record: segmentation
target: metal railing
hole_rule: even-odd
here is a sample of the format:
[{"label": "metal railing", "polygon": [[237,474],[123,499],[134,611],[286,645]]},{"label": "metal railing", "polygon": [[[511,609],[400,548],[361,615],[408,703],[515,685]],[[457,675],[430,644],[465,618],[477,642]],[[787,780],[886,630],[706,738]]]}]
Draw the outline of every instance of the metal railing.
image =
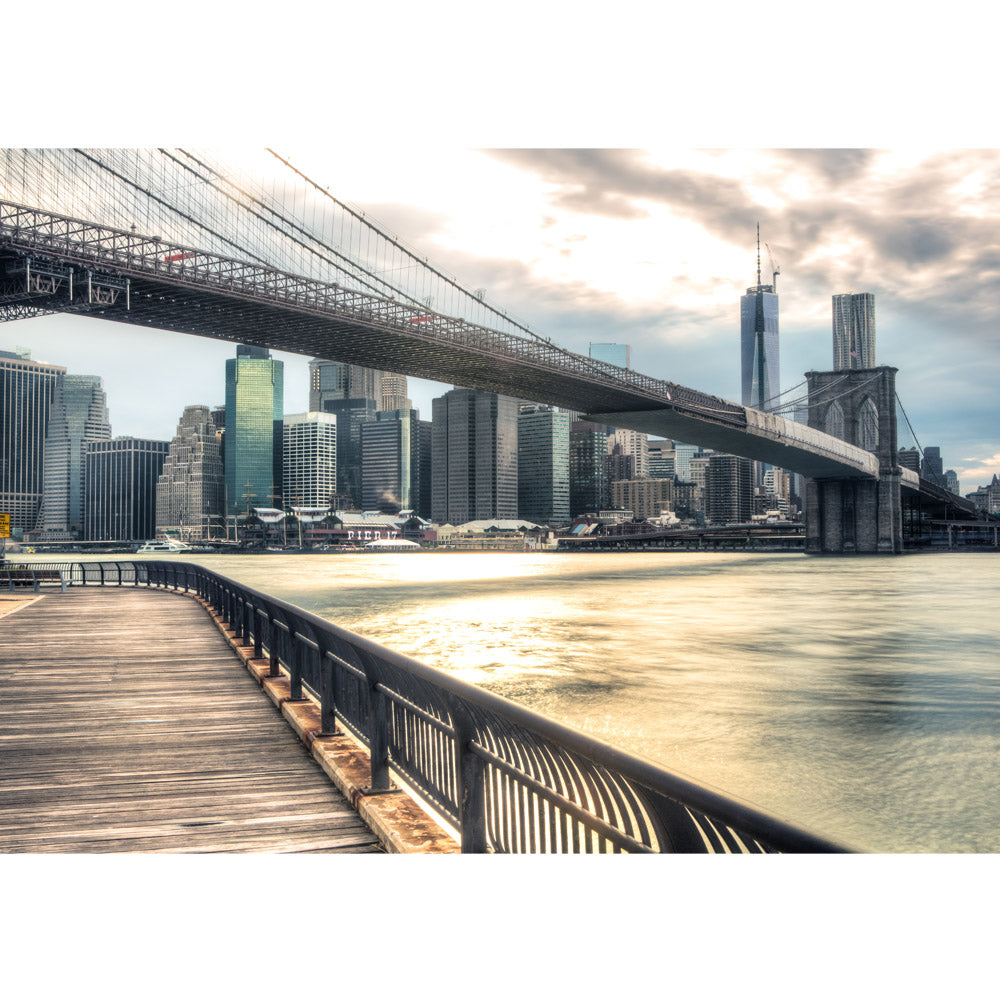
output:
[{"label": "metal railing", "polygon": [[254,658],[269,658],[271,677],[287,671],[292,700],[309,693],[320,704],[322,733],[333,734],[339,723],[368,749],[371,761],[371,793],[391,789],[394,776],[459,835],[463,853],[705,853],[844,852],[847,848],[792,826],[743,803],[379,645],[290,604],[189,562],[148,561],[45,564],[44,569],[59,569],[72,585],[148,586],[196,594],[213,607],[243,644],[252,645]]}]

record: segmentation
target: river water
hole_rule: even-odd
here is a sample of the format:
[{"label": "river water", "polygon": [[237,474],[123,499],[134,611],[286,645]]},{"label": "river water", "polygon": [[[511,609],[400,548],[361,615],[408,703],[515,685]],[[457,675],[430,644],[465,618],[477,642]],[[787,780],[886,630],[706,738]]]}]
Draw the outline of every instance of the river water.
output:
[{"label": "river water", "polygon": [[991,554],[939,553],[898,557],[814,558],[799,554],[679,553],[443,553],[190,556],[193,561],[296,604],[360,634],[752,803],[782,818],[861,849],[883,852],[992,852],[1000,849],[1000,559]]},{"label": "river water", "polygon": [[199,556],[197,561],[443,670],[755,804],[821,834],[874,851],[986,852],[1000,850],[1000,559],[990,554],[939,553],[888,558],[813,558],[798,554],[368,553],[356,555]]}]

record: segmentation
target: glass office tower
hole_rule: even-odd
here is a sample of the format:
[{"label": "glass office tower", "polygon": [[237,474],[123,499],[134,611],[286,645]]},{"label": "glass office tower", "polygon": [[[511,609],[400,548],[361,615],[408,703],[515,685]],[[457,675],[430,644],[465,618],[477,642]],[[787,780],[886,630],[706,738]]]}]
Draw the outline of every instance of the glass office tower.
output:
[{"label": "glass office tower", "polygon": [[518,450],[517,438],[519,403],[514,398],[476,390],[454,389],[433,401],[432,456],[432,518],[439,523],[463,524],[469,520],[518,518]]},{"label": "glass office tower", "polygon": [[169,442],[125,437],[111,440],[86,443],[84,455],[84,538],[90,540],[142,541],[155,538],[157,485],[169,447]]},{"label": "glass office tower", "polygon": [[552,407],[541,405],[522,405],[518,420],[518,516],[538,524],[551,526],[567,524],[570,518],[569,432],[570,428],[569,414],[555,411]]},{"label": "glass office tower", "polygon": [[37,526],[31,537],[39,541],[63,541],[79,538],[83,530],[83,502],[84,452],[87,442],[111,440],[111,429],[102,378],[95,376],[66,374],[58,379],[52,405],[45,447],[42,502]]},{"label": "glass office tower", "polygon": [[421,435],[418,411],[410,408],[377,412],[375,420],[361,425],[362,502],[364,510],[378,510],[384,513],[396,514],[403,510],[421,511],[425,505],[420,492],[420,477],[423,445],[427,439]]},{"label": "glass office tower", "polygon": [[36,526],[43,491],[43,459],[51,406],[58,378],[67,372],[64,367],[32,361],[28,350],[14,352],[0,351],[0,511],[11,514],[12,537],[19,538]]},{"label": "glass office tower", "polygon": [[225,458],[225,474],[228,514],[245,513],[248,508],[278,506],[282,480],[281,466],[283,401],[283,362],[272,359],[268,349],[239,345],[236,358],[226,361]]},{"label": "glass office tower", "polygon": [[779,303],[772,285],[759,285],[749,288],[741,300],[741,373],[742,405],[765,410],[772,408],[780,391],[779,340]]}]

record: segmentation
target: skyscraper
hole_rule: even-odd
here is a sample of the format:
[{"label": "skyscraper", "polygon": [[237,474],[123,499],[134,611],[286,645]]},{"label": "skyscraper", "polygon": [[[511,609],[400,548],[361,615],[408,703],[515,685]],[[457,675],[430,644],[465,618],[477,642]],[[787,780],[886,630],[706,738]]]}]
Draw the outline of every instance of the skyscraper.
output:
[{"label": "skyscraper", "polygon": [[22,537],[24,531],[33,529],[37,520],[43,492],[44,449],[51,406],[58,378],[67,371],[64,367],[31,361],[30,352],[19,350],[15,352],[0,351],[0,510],[10,514],[12,534],[16,539]]},{"label": "skyscraper", "polygon": [[52,403],[45,447],[42,502],[33,539],[41,541],[64,541],[80,538],[83,528],[83,487],[85,446],[88,442],[111,440],[111,429],[102,378],[95,376],[65,374],[59,377]]},{"label": "skyscraper", "polygon": [[394,514],[404,510],[421,510],[424,505],[420,492],[420,475],[424,437],[421,433],[418,412],[412,408],[378,412],[375,419],[361,426],[362,503],[364,510],[376,510]]},{"label": "skyscraper", "polygon": [[518,401],[510,397],[476,390],[454,389],[433,401],[432,456],[432,518],[439,523],[461,524],[471,520],[516,518],[518,487],[517,438]]},{"label": "skyscraper", "polygon": [[383,373],[378,370],[343,362],[314,358],[309,362],[310,381],[309,411],[326,411],[326,402],[350,399],[370,399],[381,403]]},{"label": "skyscraper", "polygon": [[774,407],[780,388],[778,299],[775,284],[766,285],[761,283],[759,226],[757,232],[757,285],[748,288],[741,300],[741,377],[742,405],[764,410]]},{"label": "skyscraper", "polygon": [[381,396],[379,409],[383,411],[408,410],[413,409],[412,402],[407,395],[407,376],[382,371],[381,376]]},{"label": "skyscraper", "polygon": [[648,437],[646,433],[628,429],[608,428],[608,450],[609,456],[621,455],[632,458],[631,469],[627,475],[609,474],[610,480],[621,479],[646,478],[649,476],[648,445]]},{"label": "skyscraper", "polygon": [[194,405],[185,407],[170,445],[156,487],[156,532],[178,532],[183,537],[205,538],[217,537],[225,533],[223,514],[224,483],[222,454],[213,417],[207,406]]},{"label": "skyscraper", "polygon": [[747,458],[714,452],[708,459],[705,490],[705,504],[707,520],[714,524],[727,524],[749,522],[754,511],[753,502],[754,491],[753,478],[753,463]]},{"label": "skyscraper", "polygon": [[347,498],[351,506],[358,509],[362,508],[361,426],[373,420],[382,403],[382,372],[356,365],[314,358],[310,363],[310,410],[335,414],[337,422],[337,491]]},{"label": "skyscraper", "polygon": [[276,501],[274,494],[281,491],[281,452],[283,405],[283,361],[272,359],[268,349],[239,345],[236,357],[226,361],[225,446],[225,474],[228,514],[244,513],[247,508],[272,506]]},{"label": "skyscraper", "polygon": [[608,456],[607,443],[608,435],[606,425],[588,421],[573,421],[570,428],[570,517],[588,513],[596,513],[609,506],[609,490],[607,474],[607,462]]},{"label": "skyscraper", "polygon": [[318,411],[283,416],[283,492],[285,504],[298,507],[319,508],[328,506],[336,490],[337,426],[334,414]]},{"label": "skyscraper", "polygon": [[89,540],[141,541],[155,537],[157,484],[169,447],[169,442],[122,437],[107,441],[88,442],[85,446],[84,461],[84,537]]},{"label": "skyscraper", "polygon": [[875,314],[874,295],[870,293],[834,294],[832,301],[833,363],[834,370],[870,368],[875,366]]},{"label": "skyscraper", "polygon": [[569,414],[541,405],[525,405],[520,407],[518,419],[518,516],[539,524],[551,526],[565,524],[570,520],[569,501]]},{"label": "skyscraper", "polygon": [[939,446],[928,446],[923,449],[923,458],[920,464],[920,477],[936,485],[947,488],[947,483]]},{"label": "skyscraper", "polygon": [[676,471],[676,454],[673,441],[667,440],[653,440],[647,442],[647,451],[649,467],[649,477],[654,478],[666,478],[673,479]]}]

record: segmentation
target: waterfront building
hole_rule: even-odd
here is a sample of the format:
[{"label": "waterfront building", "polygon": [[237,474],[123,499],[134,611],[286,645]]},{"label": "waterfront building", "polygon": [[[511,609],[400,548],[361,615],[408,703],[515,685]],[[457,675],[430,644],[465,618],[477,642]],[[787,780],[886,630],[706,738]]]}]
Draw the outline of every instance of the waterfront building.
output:
[{"label": "waterfront building", "polygon": [[411,408],[382,411],[375,414],[376,419],[361,425],[361,472],[362,506],[364,510],[376,510],[395,515],[404,510],[420,510],[423,506],[420,491],[421,447],[423,439],[421,433],[418,412]]},{"label": "waterfront building", "polygon": [[570,424],[569,458],[570,496],[570,517],[597,511],[609,505],[610,497],[607,475],[607,426],[589,421],[576,421]]},{"label": "waterfront building", "polygon": [[282,479],[281,468],[283,403],[283,361],[272,359],[268,349],[239,345],[236,357],[226,361],[225,446],[225,477],[227,500],[227,514],[236,514],[267,505],[280,492]]},{"label": "waterfront building", "polygon": [[648,474],[651,478],[661,478],[673,479],[676,471],[676,453],[672,441],[655,439],[647,442]]},{"label": "waterfront building", "polygon": [[707,459],[705,498],[705,512],[708,523],[719,525],[750,522],[754,511],[753,463],[749,458],[714,452]]},{"label": "waterfront building", "polygon": [[432,460],[432,517],[435,522],[457,524],[481,518],[516,518],[518,485],[517,432],[518,401],[510,397],[470,389],[454,389],[433,401]]},{"label": "waterfront building", "polygon": [[625,344],[609,343],[589,343],[589,354],[590,358],[627,369],[631,367],[630,360],[630,346]]},{"label": "waterfront building", "polygon": [[157,486],[169,448],[169,442],[127,437],[120,437],[111,440],[85,443],[84,459],[84,539],[95,541],[141,541],[155,538]]},{"label": "waterfront building", "polygon": [[672,479],[662,478],[637,478],[630,480],[615,481],[611,483],[612,500],[616,508],[631,509],[636,517],[644,519],[658,517],[663,511],[672,510],[674,502],[674,483]]},{"label": "waterfront building", "polygon": [[83,501],[84,453],[86,442],[111,440],[111,429],[102,378],[95,376],[65,374],[59,377],[53,398],[45,446],[43,484],[43,497],[35,530],[30,533],[33,541],[70,541],[80,537],[83,530]]},{"label": "waterfront building", "polygon": [[407,376],[382,371],[381,378],[380,410],[387,412],[402,410],[407,411],[413,409],[412,401],[407,395]]},{"label": "waterfront building", "polygon": [[833,295],[832,301],[833,370],[870,368],[875,367],[875,314],[874,295],[870,293],[849,293]]},{"label": "waterfront building", "polygon": [[748,288],[740,303],[740,344],[742,405],[762,410],[773,408],[780,390],[779,325],[779,302],[775,284],[763,284],[761,278],[760,237],[758,225],[757,234],[757,285]]},{"label": "waterfront building", "polygon": [[12,538],[19,539],[36,525],[43,496],[44,456],[51,406],[59,377],[66,375],[65,367],[33,361],[29,351],[20,349],[16,351],[0,351],[0,511],[10,514]]},{"label": "waterfront building", "polygon": [[285,415],[283,421],[282,467],[283,474],[282,485],[285,504],[311,508],[328,506],[336,491],[337,441],[337,423],[334,414],[318,411],[309,411],[304,413]]},{"label": "waterfront building", "polygon": [[518,515],[536,523],[548,525],[562,525],[570,521],[569,415],[543,405],[525,405],[520,407],[518,421]]},{"label": "waterfront building", "polygon": [[207,406],[193,405],[185,407],[178,423],[175,436],[170,443],[156,487],[156,534],[174,533],[184,538],[211,538],[225,535],[224,502],[224,483],[222,453],[211,412]]},{"label": "waterfront building", "polygon": [[989,514],[1000,514],[1000,480],[995,473],[990,484],[979,488],[975,491],[966,495],[966,499],[972,502],[980,509]]}]

